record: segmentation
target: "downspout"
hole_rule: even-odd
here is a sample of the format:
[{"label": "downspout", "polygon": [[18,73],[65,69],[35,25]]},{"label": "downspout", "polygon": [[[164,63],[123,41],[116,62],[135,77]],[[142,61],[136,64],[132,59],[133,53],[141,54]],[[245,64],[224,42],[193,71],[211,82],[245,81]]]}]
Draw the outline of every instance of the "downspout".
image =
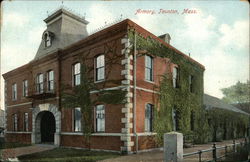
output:
[{"label": "downspout", "polygon": [[137,70],[136,69],[137,65],[136,67],[137,62],[136,51],[136,32],[134,32],[134,52],[133,61],[134,59],[133,66],[133,79],[134,87],[133,91],[134,89],[133,96],[133,116],[134,120],[133,124],[133,128],[135,139],[135,148],[136,146],[135,150],[136,148],[135,153],[139,152],[138,151],[138,135],[136,129],[136,74]]}]

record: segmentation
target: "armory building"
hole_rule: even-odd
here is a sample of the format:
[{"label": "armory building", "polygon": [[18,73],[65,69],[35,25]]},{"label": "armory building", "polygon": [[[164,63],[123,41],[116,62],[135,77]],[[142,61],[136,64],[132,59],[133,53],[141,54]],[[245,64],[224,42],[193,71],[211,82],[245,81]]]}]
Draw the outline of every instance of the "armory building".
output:
[{"label": "armory building", "polygon": [[[64,9],[60,9],[55,12],[44,20],[47,25],[47,29],[43,33],[41,43],[35,57],[29,63],[4,74],[5,84],[6,135],[6,140],[10,142],[37,143],[53,143],[54,145],[87,148],[87,144],[83,137],[81,115],[80,108],[65,109],[61,103],[62,87],[64,84],[69,89],[80,84],[80,63],[82,58],[93,70],[89,70],[89,75],[93,82],[98,85],[101,89],[109,90],[114,89],[125,89],[127,92],[125,104],[113,105],[100,103],[93,107],[93,132],[90,138],[90,148],[95,149],[132,152],[138,150],[152,149],[156,147],[154,136],[156,134],[153,129],[153,109],[157,106],[158,91],[155,87],[159,86],[162,75],[167,72],[172,73],[172,79],[173,86],[177,86],[179,75],[179,66],[171,62],[171,58],[161,58],[145,52],[138,58],[139,52],[132,49],[136,42],[132,43],[128,37],[128,30],[132,29],[144,37],[150,37],[162,45],[172,49],[179,55],[192,65],[197,66],[204,70],[203,66],[188,56],[177,50],[169,44],[170,38],[168,34],[158,37],[143,28],[132,21],[127,19],[88,36],[86,28],[88,22],[84,19]],[[194,86],[191,77],[186,79],[190,87]],[[202,91],[200,98],[203,96],[203,78],[200,83]],[[91,92],[91,96],[99,92]],[[202,99],[198,103],[202,106]],[[203,72],[197,75],[203,76]]]}]

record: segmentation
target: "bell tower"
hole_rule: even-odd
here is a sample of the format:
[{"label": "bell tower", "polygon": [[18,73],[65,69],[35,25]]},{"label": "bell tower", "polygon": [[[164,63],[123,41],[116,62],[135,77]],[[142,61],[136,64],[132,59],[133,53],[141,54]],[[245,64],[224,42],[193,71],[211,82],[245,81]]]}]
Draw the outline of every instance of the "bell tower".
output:
[{"label": "bell tower", "polygon": [[34,59],[35,60],[36,60],[52,53],[59,49],[63,48],[80,40],[83,39],[88,36],[88,33],[86,27],[89,22],[85,20],[85,18],[80,17],[70,12],[65,9],[61,8],[46,18],[44,21],[47,25],[47,28],[42,35],[42,39],[38,50]]}]

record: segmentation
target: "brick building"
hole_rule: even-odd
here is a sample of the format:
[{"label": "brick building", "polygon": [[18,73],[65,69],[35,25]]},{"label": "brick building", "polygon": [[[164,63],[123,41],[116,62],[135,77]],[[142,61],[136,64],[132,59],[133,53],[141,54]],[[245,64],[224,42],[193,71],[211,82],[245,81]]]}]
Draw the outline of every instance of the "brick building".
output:
[{"label": "brick building", "polygon": [[[87,147],[81,131],[81,113],[79,108],[65,109],[61,104],[62,84],[72,88],[80,83],[80,59],[85,59],[88,66],[93,67],[89,74],[95,84],[100,85],[100,88],[107,90],[112,89],[123,89],[127,91],[126,99],[128,103],[117,105],[108,105],[100,103],[93,108],[94,122],[94,131],[91,136],[90,141],[90,148],[117,151],[130,151],[150,149],[156,147],[153,138],[155,134],[152,129],[152,113],[158,93],[155,89],[155,85],[159,85],[161,75],[168,71],[176,73],[170,59],[147,55],[136,57],[128,53],[136,54],[138,52],[131,50],[132,45],[128,38],[128,29],[132,28],[137,32],[143,35],[149,36],[164,45],[175,50],[177,54],[181,55],[188,61],[204,69],[204,67],[189,57],[169,45],[170,35],[164,35],[159,38],[133,22],[127,19],[88,36],[86,28],[88,22],[84,19],[77,16],[64,9],[60,9],[44,20],[47,25],[47,29],[43,33],[40,46],[34,59],[27,64],[13,70],[4,74],[5,84],[5,91],[6,129],[7,127],[6,136],[7,141],[15,142],[15,141],[27,143],[52,143],[59,146]],[[92,96],[99,92],[91,92]],[[112,60],[117,60],[113,64]]]}]

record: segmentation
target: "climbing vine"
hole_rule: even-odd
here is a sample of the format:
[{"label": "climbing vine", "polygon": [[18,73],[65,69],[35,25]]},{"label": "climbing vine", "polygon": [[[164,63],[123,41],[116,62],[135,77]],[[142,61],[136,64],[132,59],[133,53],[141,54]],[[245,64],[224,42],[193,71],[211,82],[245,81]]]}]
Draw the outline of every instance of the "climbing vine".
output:
[{"label": "climbing vine", "polygon": [[[108,79],[112,69],[112,65],[116,65],[117,61],[120,61],[121,56],[116,54],[116,47],[112,45],[112,47],[105,43],[105,49],[104,54],[107,66],[106,65],[107,69],[105,71],[105,82],[99,83],[98,84],[94,83],[93,72],[94,68],[93,65],[88,62],[88,60],[93,61],[93,56],[90,55],[90,51],[80,54],[78,59],[81,65],[80,72],[80,84],[72,88],[70,85],[62,85],[62,106],[65,108],[73,108],[80,107],[82,115],[82,120],[81,118],[82,126],[82,131],[85,137],[87,142],[89,142],[89,149],[90,147],[90,137],[93,132],[93,117],[94,113],[93,110],[94,106],[101,103],[108,104],[123,104],[126,102],[125,97],[128,92],[121,89],[111,90],[105,90],[106,83],[111,83],[116,84],[117,80],[112,80]],[[120,80],[117,81],[120,82]]]},{"label": "climbing vine", "polygon": [[[167,58],[174,64],[178,65],[180,72],[179,84],[179,88],[174,88],[172,82],[172,76],[171,72],[167,71],[161,78],[160,86],[158,87],[159,91],[159,97],[156,106],[154,116],[154,130],[157,134],[155,138],[158,145],[162,145],[163,141],[163,134],[173,130],[173,121],[172,112],[174,107],[179,114],[177,119],[178,123],[179,130],[177,130],[181,132],[186,136],[191,135],[193,142],[198,143],[205,143],[212,140],[213,126],[209,126],[208,119],[211,118],[217,118],[224,122],[219,122],[225,124],[233,129],[236,124],[241,125],[240,127],[244,127],[243,131],[247,127],[248,121],[247,116],[237,114],[229,112],[227,113],[221,112],[223,113],[213,113],[213,111],[206,111],[203,107],[203,75],[204,69],[199,65],[191,61],[181,54],[177,53],[175,49],[166,46],[148,36],[141,35],[136,33],[134,29],[130,29],[128,33],[129,40],[134,44],[134,39],[136,34],[136,46],[137,50],[145,50],[148,54],[163,58]],[[190,93],[189,84],[189,77],[191,74],[194,78],[194,91]],[[241,119],[238,121],[243,122],[242,126],[239,122],[227,122],[233,115],[235,119]],[[194,121],[191,120],[191,111],[194,116]],[[221,119],[218,114],[223,115]],[[195,126],[191,126],[193,122]],[[216,110],[217,112],[222,110]]]}]

